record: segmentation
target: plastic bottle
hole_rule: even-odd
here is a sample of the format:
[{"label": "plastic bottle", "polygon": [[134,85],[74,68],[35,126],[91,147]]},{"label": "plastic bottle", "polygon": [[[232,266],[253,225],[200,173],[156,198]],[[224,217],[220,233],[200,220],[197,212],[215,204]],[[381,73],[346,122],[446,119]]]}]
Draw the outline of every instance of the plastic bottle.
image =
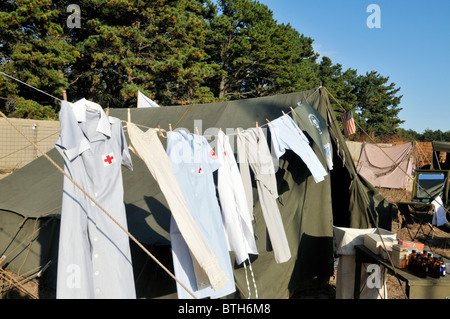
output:
[{"label": "plastic bottle", "polygon": [[440,275],[441,277],[445,277],[446,273],[446,265],[443,260],[442,257],[439,257],[440,271]]}]

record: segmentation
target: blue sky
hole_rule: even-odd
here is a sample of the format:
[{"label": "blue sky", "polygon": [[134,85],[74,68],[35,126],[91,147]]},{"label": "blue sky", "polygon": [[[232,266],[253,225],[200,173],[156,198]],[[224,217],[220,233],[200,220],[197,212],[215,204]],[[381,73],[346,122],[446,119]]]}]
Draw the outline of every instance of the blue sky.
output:
[{"label": "blue sky", "polygon": [[[315,51],[332,59],[333,63],[340,63],[344,70],[350,68],[358,70],[359,75],[375,70],[401,88],[399,95],[403,95],[400,106],[402,110],[399,114],[400,119],[406,122],[400,126],[406,129],[412,129],[420,133],[427,129],[445,131],[450,131],[450,0],[374,0],[370,1],[358,0],[258,0],[273,10],[274,18],[280,23],[288,23],[303,35],[313,38]],[[380,10],[380,28],[368,28],[367,21],[375,11],[366,12],[370,4],[377,4]]]}]

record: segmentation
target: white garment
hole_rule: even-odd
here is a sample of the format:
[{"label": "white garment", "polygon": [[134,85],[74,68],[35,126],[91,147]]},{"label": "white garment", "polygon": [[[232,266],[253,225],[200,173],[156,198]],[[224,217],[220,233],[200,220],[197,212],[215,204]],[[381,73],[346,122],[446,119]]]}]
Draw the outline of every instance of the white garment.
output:
[{"label": "white garment", "polygon": [[433,202],[431,203],[434,207],[434,212],[432,220],[432,224],[438,226],[438,227],[443,225],[447,222],[446,217],[446,213],[442,200],[440,196],[437,196]]},{"label": "white garment", "polygon": [[217,183],[219,197],[222,210],[222,216],[229,249],[234,252],[236,261],[239,265],[249,258],[249,254],[258,254],[250,215],[247,204],[244,187],[234,155],[233,151],[229,142],[229,137],[220,131],[217,137],[217,142],[216,153],[221,166],[218,170]]},{"label": "white garment", "polygon": [[[275,171],[267,141],[261,128],[251,128],[242,132],[237,135],[238,158],[240,165],[246,196],[251,197],[252,191],[252,187],[250,177],[250,172],[248,166],[252,167],[257,186],[258,194],[263,214],[274,253],[275,259],[277,263],[282,263],[288,261],[291,256],[290,249],[276,199],[278,198],[277,184],[275,176]],[[249,203],[252,213],[253,211],[253,203]]]},{"label": "white garment", "polygon": [[[59,245],[56,294],[58,299],[84,299],[91,298],[114,299],[136,299],[134,279],[128,235],[65,176],[64,178]],[[54,145],[64,159],[64,171],[126,230],[127,224],[123,195],[121,164],[132,170],[131,160],[120,120],[112,117],[108,118],[99,105],[83,99],[73,104],[63,101],[60,113],[60,136]]]},{"label": "white garment", "polygon": [[284,154],[287,149],[290,149],[296,153],[304,162],[310,171],[316,183],[323,181],[325,176],[328,174],[327,172],[309,144],[309,141],[301,130],[289,116],[285,115],[274,120],[268,125],[271,133],[272,149],[277,157],[278,159]]},{"label": "white garment", "polygon": [[198,224],[192,217],[181,189],[173,172],[170,160],[157,135],[158,129],[150,129],[144,133],[134,123],[128,122],[127,125],[128,132],[134,152],[145,162],[150,172],[157,182],[168,203],[173,217],[188,247],[190,252],[200,266],[205,272],[213,289],[219,289],[223,287],[229,278],[221,267],[217,258],[204,236]]}]

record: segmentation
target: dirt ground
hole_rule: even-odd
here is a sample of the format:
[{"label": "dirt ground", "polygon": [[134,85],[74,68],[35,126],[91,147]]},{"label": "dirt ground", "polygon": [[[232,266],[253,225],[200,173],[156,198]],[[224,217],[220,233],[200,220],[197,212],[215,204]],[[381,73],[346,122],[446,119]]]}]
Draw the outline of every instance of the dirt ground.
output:
[{"label": "dirt ground", "polygon": [[[401,228],[398,220],[393,220],[391,231],[397,234],[398,239],[409,240],[414,240],[425,243],[425,249],[450,259],[450,233],[441,230],[431,225],[431,213],[425,216],[426,223],[420,229],[420,224],[414,221]],[[40,287],[35,280],[25,281],[15,275],[0,268],[0,299],[51,299],[55,298],[54,291]],[[336,280],[337,268],[335,268],[334,276],[330,278],[329,283],[322,288],[298,292],[291,299],[335,299],[336,295]],[[405,283],[396,279],[393,275],[388,275],[386,282],[389,299],[406,299],[405,290]],[[380,189],[387,200],[393,203],[403,200],[407,200],[409,195],[404,191],[396,190],[386,190]]]}]

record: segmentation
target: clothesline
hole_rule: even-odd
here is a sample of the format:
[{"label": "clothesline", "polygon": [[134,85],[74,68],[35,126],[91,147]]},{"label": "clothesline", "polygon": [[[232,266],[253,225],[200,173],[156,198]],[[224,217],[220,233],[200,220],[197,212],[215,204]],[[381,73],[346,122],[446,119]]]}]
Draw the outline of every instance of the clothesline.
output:
[{"label": "clothesline", "polygon": [[[9,78],[27,86],[52,98],[61,102],[62,100],[46,92],[39,89],[20,80],[12,76],[0,71],[0,75],[1,74]],[[326,91],[333,99],[344,112],[346,110],[329,91],[325,86],[324,88]],[[369,139],[375,144],[376,144],[372,137],[368,133],[364,131],[360,125],[356,121],[356,124]],[[305,102],[312,96],[317,93],[320,88],[323,88],[321,84],[309,97],[305,98]],[[271,122],[267,119],[265,120],[269,123],[265,123],[259,127],[264,127],[266,126]],[[152,128],[141,125],[135,123],[135,125],[148,129]],[[404,170],[402,170],[408,177],[409,179],[414,181],[412,177],[407,174]],[[240,132],[227,134],[229,136],[237,135]],[[161,132],[168,132],[163,129],[159,129],[161,133],[160,135],[163,136]],[[390,160],[394,162],[392,158],[390,158],[385,152],[385,154]],[[293,113],[293,108],[287,114]],[[191,109],[189,108],[182,117]],[[126,121],[121,121],[124,122]]]},{"label": "clothesline", "polygon": [[[35,87],[24,82],[16,78],[1,71],[0,70],[0,74],[1,74],[9,78],[29,87],[50,97],[60,102],[64,101],[52,95]],[[306,98],[305,96],[305,101],[309,101],[307,100],[316,93],[318,92],[318,90],[323,86],[319,86],[311,95]],[[292,107],[290,107],[291,111],[286,112],[282,111],[284,115],[285,114],[295,113],[295,112]],[[140,127],[148,129],[152,129],[153,128],[142,125],[134,123],[136,125]],[[260,126],[259,127],[264,127],[270,124],[270,120],[266,119],[267,123],[265,123]],[[233,133],[228,134],[226,135],[231,136],[239,134],[239,131],[238,133]],[[163,129],[160,129],[160,131],[166,132],[168,132]],[[127,122],[122,120],[122,122],[126,123]],[[171,124],[169,124],[170,128],[171,131]],[[258,123],[256,121],[257,126],[258,128]]]},{"label": "clothesline", "polygon": [[[256,127],[258,127],[262,128],[271,124],[273,125],[270,120],[266,118],[267,123],[261,124],[263,125],[258,125],[258,122],[256,122]],[[136,126],[147,129],[157,129],[154,127],[150,127],[143,125],[135,123],[134,123]],[[286,112],[282,111],[282,115],[287,115],[293,113],[295,114],[294,108],[290,107],[291,111]],[[316,93],[317,93],[321,86],[320,86],[310,95],[306,98],[305,96],[305,101],[306,101]],[[225,134],[228,136],[235,136],[239,134],[239,128],[237,133],[233,133]],[[162,132],[168,132],[164,129],[161,129],[158,125],[158,130]],[[173,125],[169,124],[169,131],[172,131],[172,126]],[[122,123],[126,123],[129,121],[122,120]],[[195,128],[197,134],[200,135],[198,132],[198,128]],[[219,130],[221,130],[220,127]]]},{"label": "clothesline", "polygon": [[48,96],[51,97],[56,100],[62,102],[62,100],[46,92],[39,89],[24,82],[3,72],[0,71],[0,75],[1,74],[20,83],[25,85],[31,88]]},{"label": "clothesline", "polygon": [[[11,79],[29,87],[56,100],[61,102],[64,101],[44,91],[22,81],[12,76],[0,71],[0,75],[1,74]],[[345,109],[329,91],[325,86],[324,88],[326,91],[333,99],[338,105],[343,112]],[[356,124],[363,133],[375,144],[376,144],[372,137],[364,131],[360,125],[356,121]],[[304,97],[306,101],[312,96],[317,93],[320,88],[323,88],[321,84],[308,98]],[[190,106],[183,115],[175,126],[177,126],[186,113],[190,110]],[[270,121],[266,118],[267,123],[262,124],[260,127],[264,127],[270,124]],[[162,132],[167,132],[166,130],[159,128],[160,136],[163,136]],[[408,177],[411,181],[413,178],[406,173],[402,168],[400,168]],[[135,123],[135,125],[145,128],[150,129],[152,128],[141,125]],[[226,135],[231,136],[239,134],[239,129],[237,133],[232,133]],[[390,160],[394,162],[392,158],[391,158],[381,149]],[[291,111],[286,113],[289,114],[296,111],[294,111],[291,106]],[[171,131],[171,124],[169,124],[170,128]],[[281,112],[285,115],[284,111]],[[107,114],[109,110],[108,107]],[[121,121],[124,122],[126,121]],[[198,135],[198,130],[197,133]]]}]

